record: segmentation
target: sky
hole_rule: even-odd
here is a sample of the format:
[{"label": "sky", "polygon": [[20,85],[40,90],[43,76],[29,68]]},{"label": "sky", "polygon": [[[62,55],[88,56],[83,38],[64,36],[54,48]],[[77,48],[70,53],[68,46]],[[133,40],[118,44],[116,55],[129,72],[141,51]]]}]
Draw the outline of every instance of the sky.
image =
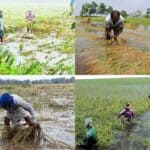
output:
[{"label": "sky", "polygon": [[105,3],[106,7],[107,6],[111,5],[114,9],[121,10],[125,10],[129,13],[133,12],[140,9],[141,10],[145,13],[145,10],[149,7],[150,9],[150,0],[76,0],[76,15],[79,15],[82,7],[82,3],[83,4],[87,2],[91,2],[94,1],[98,3]]},{"label": "sky", "polygon": [[64,5],[69,4],[69,1],[71,0],[4,0],[3,3],[21,3],[19,2],[23,3],[21,2],[26,3],[49,3],[56,4],[60,5],[60,4]]}]

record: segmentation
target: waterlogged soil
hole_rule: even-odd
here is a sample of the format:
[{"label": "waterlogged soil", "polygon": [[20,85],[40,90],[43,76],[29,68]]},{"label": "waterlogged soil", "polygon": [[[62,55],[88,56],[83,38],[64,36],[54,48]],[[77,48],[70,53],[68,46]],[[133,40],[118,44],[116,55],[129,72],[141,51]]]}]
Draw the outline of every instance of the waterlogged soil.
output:
[{"label": "waterlogged soil", "polygon": [[[37,117],[38,120],[42,128],[43,136],[38,143],[30,142],[21,143],[21,144],[16,146],[19,148],[23,150],[32,149],[46,150],[47,149],[74,149],[75,145],[75,136],[74,117],[74,85],[72,84],[53,84],[51,85],[31,85],[27,86],[11,85],[7,85],[1,86],[0,90],[0,94],[1,93],[8,91],[17,94],[21,96],[27,101],[31,103],[36,111]],[[0,137],[0,149],[4,149],[3,148],[7,149],[9,148],[12,141],[3,141]],[[1,108],[0,115],[0,136],[4,127],[3,120],[4,115],[5,117],[5,113]],[[12,150],[16,149],[12,145]]]},{"label": "waterlogged soil", "polygon": [[[62,68],[67,68],[69,66],[73,66],[74,62],[74,54],[72,53],[62,52],[66,50],[63,50],[64,40],[62,37],[57,37],[55,33],[52,33],[48,35],[38,36],[32,33],[26,33],[26,30],[23,29],[22,31],[18,31],[15,33],[10,34],[6,35],[5,40],[6,41],[2,44],[2,51],[8,51],[12,53],[15,56],[15,60],[14,65],[20,65],[27,62],[30,63],[31,63],[34,61],[38,61],[45,64],[46,65],[44,74],[49,74],[48,70],[52,70],[58,67],[58,65],[62,65],[64,67]],[[67,70],[61,70],[61,67],[56,74],[64,74],[68,74]]]},{"label": "waterlogged soil", "polygon": [[133,125],[127,129],[125,129],[117,135],[116,139],[116,143],[115,143],[108,148],[106,149],[109,150],[149,150],[150,148],[145,144],[145,140],[150,138],[150,110],[143,115],[139,117],[137,117]]},{"label": "waterlogged soil", "polygon": [[126,26],[123,32],[120,36],[118,40],[118,44],[113,43],[115,42],[105,40],[104,31],[104,25],[99,23],[94,22],[88,23],[86,18],[83,19],[78,19],[77,22],[77,27],[76,32],[77,36],[76,45],[76,73],[79,74],[148,74],[150,73],[149,69],[150,63],[150,45],[149,47],[150,39],[150,27],[138,26],[137,28],[133,28]]}]

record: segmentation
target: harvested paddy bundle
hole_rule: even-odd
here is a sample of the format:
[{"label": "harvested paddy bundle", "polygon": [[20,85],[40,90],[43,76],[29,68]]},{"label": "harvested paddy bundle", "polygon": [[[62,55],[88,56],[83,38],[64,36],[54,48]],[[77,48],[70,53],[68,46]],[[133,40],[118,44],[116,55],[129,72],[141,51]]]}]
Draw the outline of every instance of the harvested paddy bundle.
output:
[{"label": "harvested paddy bundle", "polygon": [[2,140],[11,140],[12,142],[12,144],[17,145],[15,144],[23,143],[29,140],[33,140],[34,142],[40,139],[42,135],[41,129],[40,128],[36,128],[31,126],[27,127],[20,127],[8,128],[4,128],[2,132]]},{"label": "harvested paddy bundle", "polygon": [[33,127],[28,126],[30,127],[17,127],[6,129],[8,128],[4,128],[2,132],[2,140],[8,141],[7,146],[5,144],[4,149],[8,150],[12,149],[11,150],[21,149],[23,148],[25,150],[27,149],[23,146],[26,145],[27,147],[28,143],[30,146],[31,144],[36,147],[36,146],[41,147],[45,147],[45,145],[46,145],[51,148],[55,149],[59,149],[66,148],[70,149],[70,146],[62,142],[51,137],[46,133],[42,130],[38,128]]}]

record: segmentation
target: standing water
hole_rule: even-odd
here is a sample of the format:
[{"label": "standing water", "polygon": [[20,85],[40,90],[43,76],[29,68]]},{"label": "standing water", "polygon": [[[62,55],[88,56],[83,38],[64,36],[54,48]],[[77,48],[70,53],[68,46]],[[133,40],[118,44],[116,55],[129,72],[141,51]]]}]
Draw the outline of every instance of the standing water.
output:
[{"label": "standing water", "polygon": [[116,138],[116,143],[112,145],[107,149],[110,150],[149,150],[149,149],[144,143],[146,139],[150,137],[150,110],[143,115],[139,117],[137,117],[135,121],[135,125],[119,133]]}]

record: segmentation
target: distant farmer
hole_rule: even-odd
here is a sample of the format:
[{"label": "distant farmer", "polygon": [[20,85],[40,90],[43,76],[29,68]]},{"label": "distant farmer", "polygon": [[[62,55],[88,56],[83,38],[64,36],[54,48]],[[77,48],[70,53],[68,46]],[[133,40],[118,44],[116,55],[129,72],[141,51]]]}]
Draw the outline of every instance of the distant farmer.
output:
[{"label": "distant farmer", "polygon": [[87,128],[88,129],[84,140],[84,144],[83,145],[79,145],[78,148],[86,150],[93,150],[97,142],[96,131],[95,126],[94,128],[92,118],[86,118],[85,121],[85,125]]},{"label": "distant farmer", "polygon": [[4,124],[7,129],[11,128],[12,127],[18,127],[22,125],[22,123],[21,121],[25,120],[25,121],[28,125],[36,128],[40,128],[40,125],[37,123],[35,115],[35,112],[31,104],[30,104],[25,101],[19,96],[14,94],[4,93],[0,96],[0,107],[2,107],[5,111],[6,109],[6,116],[4,118]]},{"label": "distant farmer", "polygon": [[134,119],[135,115],[133,110],[132,109],[130,104],[127,104],[125,108],[119,113],[118,118],[120,118],[122,116],[126,118],[128,122],[130,122]]},{"label": "distant farmer", "polygon": [[70,14],[71,16],[74,12],[74,10],[75,0],[70,0],[70,5],[71,11],[70,9]]},{"label": "distant farmer", "polygon": [[3,42],[4,30],[4,26],[3,17],[3,13],[1,9],[0,11],[0,42]]},{"label": "distant farmer", "polygon": [[31,10],[29,11],[28,11],[26,16],[27,26],[27,30],[28,34],[30,31],[32,34],[33,30],[33,25],[35,22],[35,16],[32,12]]},{"label": "distant farmer", "polygon": [[[124,18],[121,16],[119,11],[115,10],[114,10],[109,14],[108,14],[105,20],[106,25],[105,26],[105,35],[107,40],[114,39],[117,43],[117,38],[123,30],[124,26]],[[113,30],[113,34],[112,32]]]}]

